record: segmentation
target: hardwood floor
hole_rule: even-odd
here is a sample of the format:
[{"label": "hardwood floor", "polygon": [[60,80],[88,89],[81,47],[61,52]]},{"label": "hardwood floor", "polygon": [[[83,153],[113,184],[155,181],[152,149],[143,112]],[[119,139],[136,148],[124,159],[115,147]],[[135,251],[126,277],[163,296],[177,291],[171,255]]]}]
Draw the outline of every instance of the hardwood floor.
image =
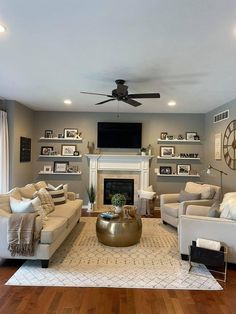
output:
[{"label": "hardwood floor", "polygon": [[[119,313],[124,314],[143,313],[147,314],[156,313],[176,313],[197,314],[212,313],[216,314],[227,313],[236,313],[236,269],[230,267],[228,271],[228,279],[226,284],[222,284],[224,290],[220,291],[163,290],[143,289],[124,289],[102,288],[81,288],[47,287],[29,287],[5,286],[4,284],[14,273],[21,265],[22,261],[13,260],[1,261],[0,268],[0,314],[7,314],[17,313],[28,314],[40,314],[45,313],[52,314],[87,313],[91,314],[96,313],[106,314]],[[96,216],[96,214],[91,214],[83,213],[84,216]],[[159,217],[159,213],[155,211],[154,217]]]}]

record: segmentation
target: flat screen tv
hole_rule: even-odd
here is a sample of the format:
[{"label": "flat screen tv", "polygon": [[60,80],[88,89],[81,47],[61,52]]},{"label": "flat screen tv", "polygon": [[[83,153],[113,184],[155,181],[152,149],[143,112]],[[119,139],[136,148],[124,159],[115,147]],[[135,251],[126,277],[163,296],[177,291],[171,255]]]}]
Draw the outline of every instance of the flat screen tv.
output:
[{"label": "flat screen tv", "polygon": [[141,148],[142,132],[142,123],[122,123],[102,122],[98,122],[97,133],[97,147],[102,148]]}]

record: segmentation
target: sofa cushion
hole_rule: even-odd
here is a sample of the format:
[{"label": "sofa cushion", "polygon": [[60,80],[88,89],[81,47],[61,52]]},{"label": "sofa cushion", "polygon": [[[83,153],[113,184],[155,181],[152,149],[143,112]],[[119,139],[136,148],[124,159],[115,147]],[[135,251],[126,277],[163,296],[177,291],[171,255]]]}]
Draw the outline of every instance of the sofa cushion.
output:
[{"label": "sofa cushion", "polygon": [[200,193],[201,195],[201,199],[212,199],[215,193],[215,192],[214,188],[207,184],[203,184],[203,185],[193,182],[187,182],[185,187],[185,191],[189,193]]},{"label": "sofa cushion", "polygon": [[179,203],[168,203],[164,205],[165,213],[173,217],[178,218]]},{"label": "sofa cushion", "polygon": [[34,196],[38,196],[41,202],[43,208],[46,214],[46,215],[53,211],[55,208],[55,206],[53,200],[51,196],[47,190],[43,188],[42,188],[34,194],[36,195]]},{"label": "sofa cushion", "polygon": [[41,189],[42,188],[46,188],[47,186],[46,182],[44,181],[40,181],[36,183],[34,183],[34,186],[37,191]]},{"label": "sofa cushion", "polygon": [[19,191],[22,197],[26,198],[31,199],[33,198],[36,191],[35,186],[34,188],[34,184],[27,184],[27,185],[21,188],[19,188]]},{"label": "sofa cushion", "polygon": [[62,184],[55,188],[54,186],[53,188],[49,186],[45,189],[48,191],[52,198],[55,205],[65,204],[66,201],[65,194],[63,187],[63,185]]},{"label": "sofa cushion", "polygon": [[11,196],[17,199],[21,199],[21,194],[20,196],[19,189],[17,188],[12,189],[12,190],[5,194],[0,194],[0,209],[4,210],[9,213],[11,213],[10,200],[10,196]]},{"label": "sofa cushion", "polygon": [[46,223],[41,231],[40,243],[45,244],[50,244],[54,242],[66,228],[67,224],[67,219],[62,217],[48,217],[48,219]]},{"label": "sofa cushion", "polygon": [[76,218],[81,209],[82,204],[82,200],[77,199],[73,201],[67,201],[66,204],[59,205],[55,206],[55,210],[47,216],[50,217],[62,217],[67,219],[67,225],[71,224]]},{"label": "sofa cushion", "polygon": [[179,195],[179,202],[182,202],[192,200],[197,200],[201,199],[201,194],[199,193],[190,193],[186,191],[182,190],[181,191]]}]

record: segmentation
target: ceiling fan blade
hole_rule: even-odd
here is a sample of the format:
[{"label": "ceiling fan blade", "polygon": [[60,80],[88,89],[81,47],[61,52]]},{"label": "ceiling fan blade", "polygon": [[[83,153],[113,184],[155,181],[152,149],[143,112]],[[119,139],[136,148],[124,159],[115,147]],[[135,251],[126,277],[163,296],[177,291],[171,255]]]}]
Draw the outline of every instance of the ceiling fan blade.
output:
[{"label": "ceiling fan blade", "polygon": [[142,104],[130,98],[131,99],[122,99],[122,101],[126,103],[135,107],[137,107],[141,105],[142,105]]},{"label": "ceiling fan blade", "polygon": [[158,93],[145,93],[141,94],[130,94],[129,93],[128,98],[137,98],[135,99],[142,98],[160,98],[160,94]]},{"label": "ceiling fan blade", "polygon": [[114,99],[108,99],[110,100],[106,100],[95,104],[95,105],[99,105],[112,101],[116,100]]},{"label": "ceiling fan blade", "polygon": [[112,97],[114,96],[100,93],[86,92],[80,92],[80,93],[94,95],[98,95],[110,97]]}]

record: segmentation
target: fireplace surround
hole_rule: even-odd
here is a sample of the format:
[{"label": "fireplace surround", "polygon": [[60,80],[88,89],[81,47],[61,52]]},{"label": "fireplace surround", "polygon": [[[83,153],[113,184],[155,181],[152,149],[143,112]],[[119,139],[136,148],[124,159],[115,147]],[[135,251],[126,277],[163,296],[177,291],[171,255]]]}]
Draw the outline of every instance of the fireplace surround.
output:
[{"label": "fireplace surround", "polygon": [[103,211],[111,208],[111,205],[107,205],[103,203],[104,187],[104,178],[125,179],[134,179],[134,205],[138,206],[138,190],[147,188],[149,185],[149,169],[150,167],[149,162],[153,156],[129,155],[113,155],[91,154],[86,154],[89,161],[89,185],[93,185],[97,193],[96,206],[96,211]]}]

